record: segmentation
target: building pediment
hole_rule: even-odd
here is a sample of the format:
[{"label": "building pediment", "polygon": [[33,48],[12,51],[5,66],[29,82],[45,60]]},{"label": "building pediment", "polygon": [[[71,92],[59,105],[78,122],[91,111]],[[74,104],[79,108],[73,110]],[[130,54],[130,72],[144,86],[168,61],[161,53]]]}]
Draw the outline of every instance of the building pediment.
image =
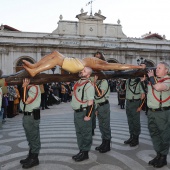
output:
[{"label": "building pediment", "polygon": [[75,17],[78,18],[80,20],[84,20],[89,21],[87,20],[92,21],[92,20],[95,21],[102,21],[106,19],[107,18],[99,13],[95,13],[94,15],[86,15],[89,13],[86,12],[84,13],[79,14]]},{"label": "building pediment", "polygon": [[120,22],[117,24],[106,24],[102,22],[107,18],[105,16],[101,15],[101,11],[99,9],[98,13],[88,15],[88,13],[83,11],[83,9],[82,9],[80,14],[76,15],[76,18],[78,18],[78,21],[72,21],[62,20],[63,17],[61,15],[58,24],[58,28],[52,32],[52,34],[56,34],[62,36],[74,36],[100,38],[126,38],[127,36],[123,33],[122,28],[121,24],[120,26]]}]

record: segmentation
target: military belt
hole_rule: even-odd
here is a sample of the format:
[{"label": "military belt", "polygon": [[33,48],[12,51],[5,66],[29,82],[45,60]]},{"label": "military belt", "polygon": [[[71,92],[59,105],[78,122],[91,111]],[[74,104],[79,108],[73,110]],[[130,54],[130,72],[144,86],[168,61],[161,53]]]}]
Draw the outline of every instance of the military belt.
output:
[{"label": "military belt", "polygon": [[126,99],[130,102],[133,102],[141,100],[142,99],[131,99],[133,100]]},{"label": "military belt", "polygon": [[105,102],[99,103],[97,104],[100,106],[104,105],[110,102],[107,100]]},{"label": "military belt", "polygon": [[29,116],[33,114],[33,112],[24,112],[24,115]]},{"label": "military belt", "polygon": [[76,112],[81,112],[86,110],[86,106],[85,108],[82,108],[74,110]]},{"label": "military belt", "polygon": [[163,111],[170,110],[170,106],[166,107],[163,107],[155,109],[151,108],[148,109],[153,112],[158,111]]}]

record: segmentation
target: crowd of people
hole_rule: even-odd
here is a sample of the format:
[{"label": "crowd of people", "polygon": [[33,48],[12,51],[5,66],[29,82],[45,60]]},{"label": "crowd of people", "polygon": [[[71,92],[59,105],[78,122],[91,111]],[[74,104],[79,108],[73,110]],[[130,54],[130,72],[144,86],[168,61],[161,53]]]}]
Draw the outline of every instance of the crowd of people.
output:
[{"label": "crowd of people", "polygon": [[[40,106],[42,110],[49,109],[49,106],[51,106],[55,104],[66,103],[71,101],[71,93],[73,85],[73,83],[71,82],[52,82],[54,83],[49,83],[40,85],[41,97],[41,104]],[[0,92],[1,98],[1,107],[2,123],[4,123],[6,118],[12,118],[19,114],[20,113],[22,113],[19,105],[21,98],[22,93],[22,89],[21,86],[13,85],[15,86],[7,86],[7,88],[6,93],[4,93]]]},{"label": "crowd of people", "polygon": [[49,83],[40,85],[41,93],[41,104],[42,110],[46,109],[50,109],[49,108],[48,106],[52,106],[54,104],[66,103],[71,101],[71,93],[73,86],[74,83],[72,82],[52,82],[54,83]]},{"label": "crowd of people", "polygon": [[[129,128],[129,139],[125,140],[123,143],[132,147],[139,145],[139,137],[141,132],[140,119],[140,110],[145,110],[148,117],[148,127],[152,140],[154,149],[156,152],[156,157],[148,162],[148,164],[156,168],[160,168],[167,165],[167,154],[169,153],[170,141],[170,116],[169,112],[170,108],[170,76],[168,76],[169,69],[170,69],[168,64],[164,62],[160,62],[157,66],[155,74],[153,70],[148,71],[147,75],[148,76],[124,79],[112,79],[108,80],[104,79],[100,80],[98,76],[91,77],[92,68],[85,66],[79,72],[80,79],[76,82],[58,82],[39,85],[30,85],[29,79],[24,79],[21,87],[13,86],[7,86],[8,92],[4,94],[0,90],[1,104],[1,115],[3,115],[3,120],[5,121],[6,116],[10,118],[17,115],[21,111],[24,115],[23,124],[29,147],[29,152],[27,158],[20,161],[24,168],[30,168],[39,164],[38,154],[41,146],[40,141],[39,125],[40,121],[40,110],[49,109],[49,106],[62,103],[71,102],[72,109],[74,110],[74,121],[79,151],[76,155],[72,156],[72,159],[77,162],[83,161],[89,158],[88,152],[90,151],[92,143],[92,136],[95,135],[94,131],[96,127],[96,119],[97,117],[101,136],[101,144],[94,149],[101,153],[105,153],[111,150],[110,144],[111,142],[110,113],[110,107],[109,98],[110,92],[114,92],[117,91],[118,97],[118,105],[120,105],[120,109],[125,109]],[[103,53],[97,52],[94,57],[105,61]],[[31,126],[35,123],[35,127]],[[36,137],[36,141],[32,140]]]}]

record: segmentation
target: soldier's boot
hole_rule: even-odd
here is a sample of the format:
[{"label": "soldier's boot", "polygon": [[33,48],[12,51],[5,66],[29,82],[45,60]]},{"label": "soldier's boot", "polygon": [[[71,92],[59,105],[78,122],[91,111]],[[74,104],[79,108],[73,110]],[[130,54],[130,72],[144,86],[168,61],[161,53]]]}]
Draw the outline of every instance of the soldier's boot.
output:
[{"label": "soldier's boot", "polygon": [[35,166],[39,165],[39,163],[38,154],[36,153],[32,153],[30,159],[24,164],[23,164],[22,168],[26,169],[31,168]]},{"label": "soldier's boot", "polygon": [[128,140],[124,141],[124,144],[130,144],[131,143],[133,139],[133,135],[130,135],[130,138]]},{"label": "soldier's boot", "polygon": [[162,166],[167,165],[167,156],[165,155],[161,155],[157,162],[154,164],[154,167],[159,168],[164,167]]},{"label": "soldier's boot", "polygon": [[21,160],[20,161],[21,164],[23,164],[27,163],[31,156],[31,150],[29,150],[29,152],[26,158]]},{"label": "soldier's boot", "polygon": [[103,139],[102,138],[102,142],[101,145],[95,148],[96,151],[98,151],[105,145],[105,141],[107,140]]},{"label": "soldier's boot", "polygon": [[133,135],[133,138],[130,144],[131,147],[137,146],[139,143],[139,136],[137,135]]},{"label": "soldier's boot", "polygon": [[158,161],[161,156],[161,154],[159,153],[157,153],[156,157],[148,162],[148,164],[154,166],[156,164],[157,164]]},{"label": "soldier's boot", "polygon": [[105,153],[109,151],[110,151],[110,140],[105,140],[104,146],[99,149],[100,154],[101,153]]},{"label": "soldier's boot", "polygon": [[79,157],[79,156],[81,152],[81,151],[80,149],[79,153],[73,156],[72,157],[73,161],[74,160],[78,157]]},{"label": "soldier's boot", "polygon": [[84,160],[89,159],[88,152],[89,151],[81,151],[79,155],[75,160],[77,162],[83,161]]}]

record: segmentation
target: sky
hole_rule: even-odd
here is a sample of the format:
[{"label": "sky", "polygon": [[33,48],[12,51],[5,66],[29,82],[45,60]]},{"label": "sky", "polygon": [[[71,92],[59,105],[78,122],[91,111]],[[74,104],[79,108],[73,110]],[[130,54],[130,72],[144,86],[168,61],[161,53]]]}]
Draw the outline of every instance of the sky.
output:
[{"label": "sky", "polygon": [[[105,24],[117,24],[118,18],[122,26],[122,30],[127,37],[139,38],[143,35],[150,32],[152,33],[156,33],[162,36],[165,35],[167,40],[170,40],[170,0],[93,0],[92,7],[92,12],[93,14],[101,10],[101,14],[107,18],[104,21]],[[0,0],[0,24],[8,25],[21,31],[32,32],[39,32],[50,33],[56,29],[58,25],[59,17],[61,15],[63,16],[63,20],[78,21],[76,15],[80,14],[80,10],[82,9],[90,15],[91,9],[91,5],[87,5],[90,0]]]}]

